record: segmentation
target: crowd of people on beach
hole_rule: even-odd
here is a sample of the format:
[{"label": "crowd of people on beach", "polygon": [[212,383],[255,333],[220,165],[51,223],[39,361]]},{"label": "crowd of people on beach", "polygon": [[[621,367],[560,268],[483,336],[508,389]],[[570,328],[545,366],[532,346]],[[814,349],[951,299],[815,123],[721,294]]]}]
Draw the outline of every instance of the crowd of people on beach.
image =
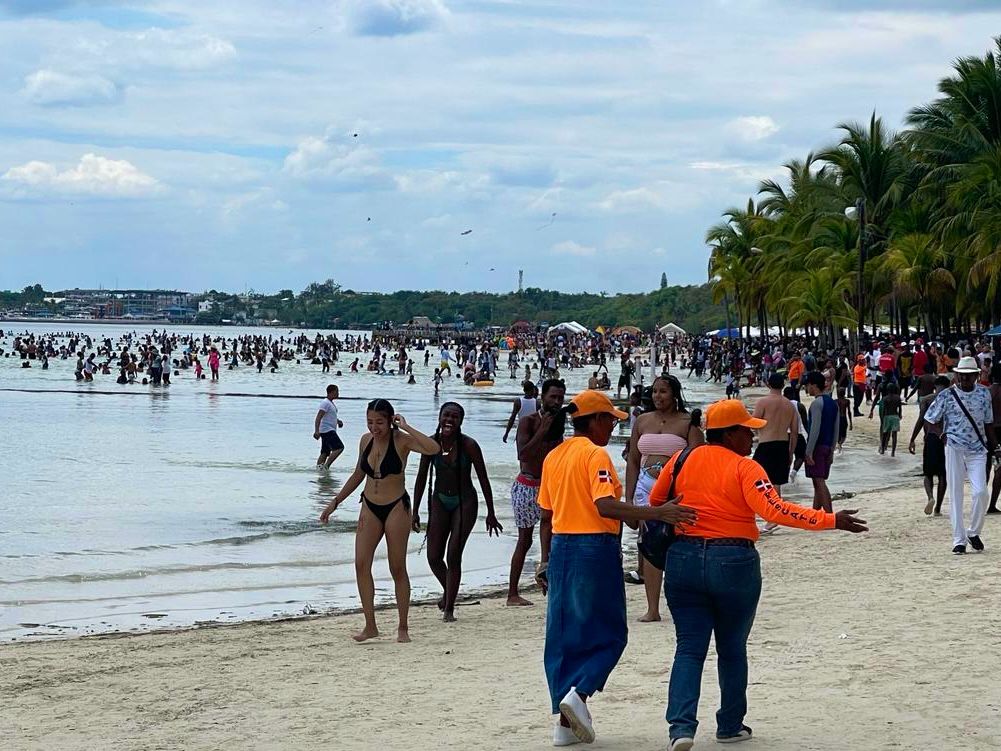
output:
[{"label": "crowd of people on beach", "polygon": [[[903,408],[916,396],[920,412],[909,449],[920,432],[925,434],[923,466],[929,503],[924,512],[939,514],[946,487],[950,488],[954,554],[985,549],[980,536],[987,513],[997,513],[997,493],[988,504],[986,482],[997,455],[995,415],[1001,418],[1001,372],[988,345],[971,342],[946,347],[917,340],[874,342],[854,358],[803,339],[742,342],[705,337],[643,350],[628,344],[619,350],[620,386],[629,396],[629,412],[619,409],[608,395],[607,360],[579,348],[578,364],[594,369],[587,388],[568,401],[559,369],[570,365],[566,343],[552,354],[539,352],[539,379],[526,379],[504,429],[505,444],[513,429],[520,468],[508,494],[519,537],[512,557],[507,605],[531,605],[520,591],[523,568],[538,526],[542,553],[534,577],[548,601],[544,660],[554,716],[553,742],[557,747],[592,742],[596,736],[587,700],[603,689],[627,642],[625,581],[645,585],[647,606],[640,622],[658,621],[664,596],[675,624],[676,652],[670,678],[667,715],[670,751],[687,751],[694,743],[702,671],[711,637],[715,635],[722,693],[716,736],[721,743],[747,740],[747,643],[762,586],[756,540],[782,525],[808,530],[868,531],[856,509],[834,510],[827,479],[855,419],[880,412],[880,454],[895,453]],[[443,403],[433,436],[414,429],[384,400],[374,400],[368,410],[369,433],[361,438],[356,471],[320,516],[323,523],[364,482],[357,565],[365,619],[358,641],[378,636],[371,580],[372,549],[386,535],[399,612],[397,639],[409,642],[405,535],[421,529],[420,500],[428,489],[427,559],[444,592],[438,603],[445,621],[454,621],[463,549],[476,522],[478,502],[471,475],[474,468],[486,505],[488,534],[500,534],[493,492],[477,441],[461,432],[464,409],[456,402]],[[701,412],[687,406],[679,375],[727,383],[727,395]],[[804,467],[814,486],[812,509],[783,500],[782,489]],[[617,424],[629,424],[624,485],[606,448]],[[621,524],[638,529],[638,571],[622,572]],[[411,451],[422,455],[412,501],[403,481],[406,458]],[[750,413],[739,399],[740,387],[760,384],[768,387]],[[963,486],[968,479],[974,491],[969,526],[964,524]],[[647,385],[640,374],[649,366],[655,375]],[[938,504],[931,504],[934,482],[938,482]]]},{"label": "crowd of people on beach", "polygon": [[[783,525],[808,530],[867,531],[855,509],[835,510],[827,482],[856,420],[879,417],[879,455],[896,455],[902,416],[916,399],[917,418],[906,448],[914,454],[921,435],[926,515],[939,515],[948,492],[953,554],[985,550],[981,535],[987,514],[997,514],[1001,483],[995,427],[1001,423],[1001,368],[989,343],[972,339],[939,342],[883,335],[862,341],[855,352],[802,335],[737,339],[702,336],[675,339],[566,334],[479,335],[435,343],[426,338],[315,335],[212,337],[156,332],[95,340],[85,334],[0,334],[0,341],[14,340],[4,355],[46,368],[50,359],[76,359],[75,378],[84,382],[119,370],[118,383],[170,384],[170,375],[190,370],[203,379],[203,357],[214,381],[223,367],[274,371],[293,360],[345,378],[360,371],[405,377],[413,384],[421,357],[436,396],[448,375],[470,385],[495,383],[506,354],[508,378],[521,383],[522,395],[513,400],[501,441],[513,439],[519,470],[507,493],[518,536],[510,563],[507,605],[531,606],[523,591],[523,571],[539,530],[540,554],[534,578],[548,602],[544,662],[554,716],[553,745],[593,742],[595,731],[587,700],[603,689],[627,642],[625,582],[645,587],[644,623],[659,621],[665,601],[674,622],[676,641],[667,708],[671,751],[687,751],[694,743],[701,676],[710,638],[715,634],[722,696],[716,735],[721,742],[746,741],[747,644],[762,584],[756,541]],[[442,620],[455,622],[465,548],[480,515],[478,494],[483,495],[487,536],[505,532],[496,515],[494,491],[478,440],[463,431],[465,407],[455,398],[441,404],[434,429],[422,433],[384,398],[367,403],[365,431],[351,457],[355,468],[319,517],[323,524],[360,488],[355,567],[364,620],[357,642],[378,637],[372,564],[384,537],[398,614],[396,640],[409,643],[410,583],[406,567],[409,535],[425,531],[427,563],[441,587]],[[313,438],[321,442],[316,466],[325,471],[347,450],[339,436],[338,385],[331,382],[313,420]],[[726,396],[700,410],[688,405],[682,380],[717,383]],[[781,493],[802,471],[814,486],[811,508],[788,502]],[[616,425],[627,429],[624,483],[606,449]],[[621,524],[637,530],[637,568],[623,572]],[[587,387],[568,400],[564,374],[577,370],[588,372]],[[740,393],[751,386],[765,389],[748,412]],[[408,488],[406,470],[411,453],[420,458],[412,490]],[[973,503],[966,514],[963,491],[969,481]],[[351,359],[346,372],[331,367]]]}]

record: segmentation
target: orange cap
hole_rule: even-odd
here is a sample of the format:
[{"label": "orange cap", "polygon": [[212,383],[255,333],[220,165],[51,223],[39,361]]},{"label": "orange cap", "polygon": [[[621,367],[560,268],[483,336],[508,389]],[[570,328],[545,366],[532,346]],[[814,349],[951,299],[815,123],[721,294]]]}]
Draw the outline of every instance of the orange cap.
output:
[{"label": "orange cap", "polygon": [[629,418],[627,413],[617,409],[609,398],[601,392],[593,390],[585,390],[576,395],[570,402],[577,408],[571,413],[571,417],[580,417],[593,414],[608,413],[620,420]]},{"label": "orange cap", "polygon": [[767,423],[765,419],[754,418],[750,415],[741,401],[734,399],[724,399],[714,403],[708,407],[705,414],[707,429],[719,429],[737,426],[742,426],[754,429],[763,428]]}]

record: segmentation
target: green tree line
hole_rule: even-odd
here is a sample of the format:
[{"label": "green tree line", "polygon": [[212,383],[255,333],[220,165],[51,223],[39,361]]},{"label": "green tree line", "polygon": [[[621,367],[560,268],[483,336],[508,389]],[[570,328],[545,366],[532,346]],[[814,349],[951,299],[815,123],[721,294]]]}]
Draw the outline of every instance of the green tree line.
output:
[{"label": "green tree line", "polygon": [[[386,322],[402,325],[417,316],[426,316],[436,323],[451,324],[461,320],[477,326],[509,326],[517,320],[554,323],[575,319],[587,327],[633,325],[647,331],[671,321],[690,331],[710,330],[724,326],[725,316],[723,306],[714,301],[709,285],[687,286],[668,286],[649,293],[623,294],[611,296],[588,293],[569,293],[531,288],[519,293],[496,294],[480,292],[404,291],[382,294],[362,294],[342,289],[332,281],[314,283],[297,295],[288,289],[255,302],[261,318],[310,327],[365,327]],[[221,303],[217,310],[201,317],[231,318],[238,308],[236,297],[216,298]]]},{"label": "green tree line", "polygon": [[837,143],[787,163],[784,181],[765,180],[746,206],[728,209],[705,237],[711,249],[709,271],[715,299],[727,297],[734,303],[740,326],[806,327],[830,339],[838,338],[842,328],[855,332],[861,324],[903,333],[913,326],[935,335],[982,330],[1001,319],[998,279],[1001,271],[1001,36],[984,56],[956,59],[951,74],[939,82],[937,99],[909,111],[904,131],[894,134],[875,112],[867,123],[845,122],[838,126],[842,136]]},{"label": "green tree line", "polygon": [[[616,295],[563,292],[530,288],[518,293],[495,294],[482,292],[400,291],[389,293],[359,293],[342,287],[332,280],[310,284],[298,294],[287,288],[272,294],[237,295],[213,289],[195,297],[213,301],[212,309],[198,314],[195,320],[198,324],[218,325],[225,321],[259,320],[312,328],[367,328],[388,323],[403,325],[416,316],[426,316],[436,323],[451,324],[462,321],[478,327],[493,326],[508,327],[517,320],[554,323],[575,319],[588,327],[634,325],[646,331],[672,321],[689,331],[698,332],[723,327],[725,319],[724,307],[715,301],[710,285],[664,286],[654,292]],[[36,284],[18,292],[0,292],[0,307],[14,309],[41,302],[44,296],[54,295]],[[50,305],[53,313],[58,315],[58,306]]]}]

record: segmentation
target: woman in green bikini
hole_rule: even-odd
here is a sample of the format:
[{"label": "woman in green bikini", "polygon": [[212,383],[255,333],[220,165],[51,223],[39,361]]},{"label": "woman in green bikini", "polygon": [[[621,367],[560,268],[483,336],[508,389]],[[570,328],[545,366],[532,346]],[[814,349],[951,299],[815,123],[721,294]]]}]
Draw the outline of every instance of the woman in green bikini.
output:
[{"label": "woman in green bikini", "polygon": [[428,490],[427,558],[431,569],[445,591],[438,603],[446,622],[455,622],[454,610],[461,579],[461,563],[463,551],[478,516],[478,499],[472,480],[472,470],[475,469],[487,508],[486,527],[489,535],[502,533],[503,529],[495,517],[492,492],[481,450],[477,442],[460,431],[465,411],[457,402],[447,402],[440,408],[438,428],[433,439],[442,447],[439,455],[422,457],[415,484],[412,523],[414,531],[420,531],[419,505],[426,486]]}]

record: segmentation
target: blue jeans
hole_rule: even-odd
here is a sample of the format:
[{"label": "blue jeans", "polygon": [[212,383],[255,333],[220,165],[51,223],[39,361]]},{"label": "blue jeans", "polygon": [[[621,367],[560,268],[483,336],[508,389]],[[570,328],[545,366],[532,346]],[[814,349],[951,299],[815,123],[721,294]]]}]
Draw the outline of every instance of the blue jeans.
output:
[{"label": "blue jeans", "polygon": [[609,534],[557,534],[553,536],[547,574],[549,583],[544,663],[550,694],[553,714],[559,713],[559,703],[572,687],[585,697],[601,691],[625,648],[628,635],[620,537]]},{"label": "blue jeans", "polygon": [[675,624],[677,646],[670,678],[666,716],[670,738],[695,737],[702,674],[711,636],[715,633],[721,701],[717,716],[717,737],[736,735],[741,730],[747,709],[746,690],[748,678],[746,643],[753,624],[762,584],[759,555],[755,549],[736,546],[706,546],[679,541],[669,548],[664,581],[667,602]]}]

